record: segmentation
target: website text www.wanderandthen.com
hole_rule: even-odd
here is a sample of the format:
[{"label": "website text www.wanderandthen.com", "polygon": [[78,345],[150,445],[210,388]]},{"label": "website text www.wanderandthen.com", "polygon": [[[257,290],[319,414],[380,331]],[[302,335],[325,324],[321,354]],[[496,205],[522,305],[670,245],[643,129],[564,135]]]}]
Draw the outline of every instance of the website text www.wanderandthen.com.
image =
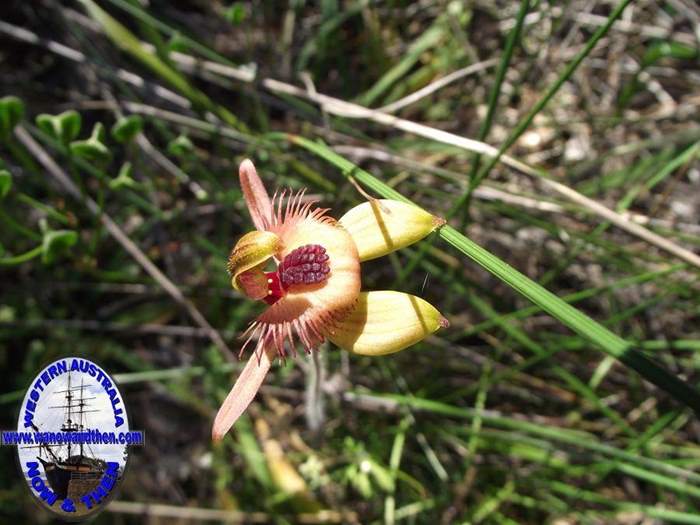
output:
[{"label": "website text www.wanderandthen.com", "polygon": [[57,445],[76,444],[105,445],[144,445],[144,431],[111,432],[103,432],[93,429],[73,432],[48,432],[2,431],[1,436],[1,444],[9,446],[28,445]]}]

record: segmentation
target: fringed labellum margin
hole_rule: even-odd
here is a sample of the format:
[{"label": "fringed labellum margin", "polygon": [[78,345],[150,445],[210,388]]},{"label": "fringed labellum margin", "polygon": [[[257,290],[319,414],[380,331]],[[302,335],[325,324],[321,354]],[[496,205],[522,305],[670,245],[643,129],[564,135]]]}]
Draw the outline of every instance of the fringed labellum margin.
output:
[{"label": "fringed labellum margin", "polygon": [[[251,402],[265,377],[275,356],[295,355],[298,342],[310,353],[326,338],[345,350],[362,355],[383,355],[399,351],[420,341],[448,323],[434,307],[418,297],[394,291],[360,292],[360,261],[377,258],[421,240],[445,222],[414,206],[393,200],[373,200],[354,207],[338,221],[327,215],[327,210],[314,207],[314,202],[306,198],[303,191],[293,195],[283,192],[270,199],[251,161],[245,159],[239,169],[240,182],[249,212],[257,230],[243,236],[232,250],[228,265],[233,287],[252,299],[261,300],[269,305],[247,329],[241,354],[249,344],[254,347],[253,354],[217,414],[212,432],[214,440],[221,439]],[[278,265],[274,271],[265,271],[271,259]]]}]

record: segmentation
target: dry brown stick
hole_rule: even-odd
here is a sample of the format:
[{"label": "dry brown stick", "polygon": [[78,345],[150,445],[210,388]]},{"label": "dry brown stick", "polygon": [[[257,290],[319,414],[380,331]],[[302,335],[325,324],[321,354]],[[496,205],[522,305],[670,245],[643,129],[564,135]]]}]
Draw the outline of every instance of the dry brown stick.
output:
[{"label": "dry brown stick", "polygon": [[[127,501],[113,501],[107,508],[108,512],[125,514],[138,515],[144,518],[150,516],[164,519],[169,518],[198,522],[213,521],[225,523],[268,523],[272,522],[270,514],[259,512],[245,512],[234,510],[227,510],[203,508],[198,507],[170,505],[157,503],[147,503]],[[331,510],[321,510],[314,513],[300,513],[294,515],[295,521],[304,524],[341,523],[356,522],[356,516],[354,512],[347,512]]]},{"label": "dry brown stick", "polygon": [[[538,170],[504,153],[499,160],[504,164],[534,178],[542,185],[546,186],[563,197],[635,236],[672,254],[700,269],[700,256],[668,239],[651,231],[641,225],[658,223],[662,227],[673,227],[653,218],[637,214],[619,213],[554,180],[540,177]],[[497,155],[497,149],[485,143],[373,110],[324,95],[318,94],[313,97],[305,90],[289,84],[271,79],[264,79],[263,86],[273,92],[289,94],[309,99],[321,105],[326,103],[325,110],[338,116],[349,118],[364,118],[469,151],[493,157]],[[199,126],[194,119],[137,103],[125,102],[125,107],[132,112],[162,118],[187,126]],[[236,131],[222,125],[218,132],[225,136]]]},{"label": "dry brown stick", "polygon": [[413,92],[406,96],[387,105],[378,108],[378,110],[387,113],[393,113],[426,97],[454,82],[465,77],[497,65],[499,60],[495,58],[473,64],[450,73]]},{"label": "dry brown stick", "polygon": [[[497,148],[481,142],[411,121],[318,93],[314,94],[295,86],[272,79],[264,79],[262,85],[271,91],[304,98],[322,106],[328,113],[347,118],[365,119],[466,150],[494,157],[498,155]],[[700,269],[700,256],[632,221],[611,209],[554,180],[541,177],[538,170],[504,153],[500,158],[501,162],[521,172],[537,178],[538,182],[573,202],[588,209],[599,216],[631,234],[644,240]]]},{"label": "dry brown stick", "polygon": [[136,261],[189,315],[196,324],[207,332],[209,338],[219,349],[228,361],[235,361],[233,354],[217,330],[213,328],[202,314],[196,307],[180,290],[143,252],[126,234],[112,218],[100,208],[98,204],[89,196],[83,196],[78,188],[70,178],[57,164],[41,145],[37,143],[25,128],[19,125],[15,130],[15,134],[18,139],[33,155],[39,162],[56,180],[69,195],[85,204],[89,211],[99,219],[110,234]]},{"label": "dry brown stick", "polygon": [[[44,38],[29,30],[0,20],[0,33],[20,41],[42,47],[57,55],[77,63],[84,63],[89,60],[84,53],[58,42]],[[121,68],[115,68],[114,73],[120,80],[140,89],[151,88],[154,94],[170,103],[188,109],[192,106],[189,100],[162,86],[150,83],[132,72]],[[103,66],[95,66],[104,70]]]},{"label": "dry brown stick", "polygon": [[[397,155],[383,149],[354,146],[340,145],[332,147],[339,154],[348,156],[356,161],[371,159],[407,167],[413,170],[425,171],[446,177],[456,181],[464,181],[464,176],[455,172]],[[515,205],[540,211],[563,214],[568,210],[562,205],[557,203],[525,196],[516,192],[521,190],[517,185],[510,185],[504,190],[491,185],[487,180],[474,190],[474,196],[482,200],[500,201]],[[700,225],[684,222],[676,222],[666,219],[659,219],[642,214],[625,211],[620,213],[624,218],[641,225],[651,225],[693,235],[700,235]]]},{"label": "dry brown stick", "polygon": [[[319,93],[313,93],[288,83],[265,77],[260,83],[264,88],[276,94],[282,93],[307,99],[319,105],[323,110],[340,117],[364,119],[460,148],[469,151],[492,157],[499,155],[497,148],[485,143],[394,116],[386,113],[368,108]],[[700,256],[668,239],[651,231],[621,214],[583,195],[569,187],[550,179],[540,177],[538,170],[504,153],[499,159],[502,163],[538,179],[541,183],[565,198],[585,208],[631,234],[674,255],[680,259],[700,269]],[[251,82],[255,79],[248,68],[232,67],[204,60],[193,59],[195,64],[218,74],[245,82]],[[61,45],[64,53],[75,51]],[[177,63],[185,60],[182,56],[174,57]]]}]

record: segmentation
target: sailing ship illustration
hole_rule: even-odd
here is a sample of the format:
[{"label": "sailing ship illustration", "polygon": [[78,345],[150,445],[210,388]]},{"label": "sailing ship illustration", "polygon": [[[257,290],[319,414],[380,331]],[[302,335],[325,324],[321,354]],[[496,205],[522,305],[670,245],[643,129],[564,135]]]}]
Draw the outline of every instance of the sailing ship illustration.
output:
[{"label": "sailing ship illustration", "polygon": [[[52,445],[44,443],[30,447],[39,449],[39,454],[37,458],[43,466],[49,485],[59,499],[74,498],[93,490],[100,484],[107,466],[105,461],[94,456],[89,444],[73,444],[69,442],[63,445]],[[67,389],[55,392],[62,395],[66,404],[48,407],[52,409],[64,409],[64,416],[60,431],[68,433],[79,432],[86,430],[86,413],[100,411],[89,409],[88,402],[96,397],[85,397],[86,386],[82,380],[80,386],[72,386],[71,375],[69,371],[67,381]],[[37,426],[33,425],[35,432],[41,431]]]}]

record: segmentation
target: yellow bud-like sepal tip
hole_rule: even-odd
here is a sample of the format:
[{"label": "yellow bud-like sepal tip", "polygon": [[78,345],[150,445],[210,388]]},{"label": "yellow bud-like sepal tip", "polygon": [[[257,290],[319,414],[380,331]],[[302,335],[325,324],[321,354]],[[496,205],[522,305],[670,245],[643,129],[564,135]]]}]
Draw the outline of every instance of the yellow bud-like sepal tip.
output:
[{"label": "yellow bud-like sepal tip", "polygon": [[232,285],[236,290],[241,290],[242,284],[240,278],[243,273],[255,269],[255,273],[262,273],[262,268],[267,260],[274,256],[280,250],[281,242],[278,236],[273,233],[265,231],[252,231],[243,236],[234,247],[230,255],[227,267],[232,277]]},{"label": "yellow bud-like sepal tip", "polygon": [[353,353],[372,356],[390,354],[404,349],[420,341],[440,328],[450,325],[436,308],[423,299],[409,294],[392,291],[361,292],[353,310],[339,322],[326,335],[334,344]]},{"label": "yellow bud-like sepal tip", "polygon": [[358,249],[359,256],[361,261],[374,259],[419,241],[444,223],[444,221],[413,205],[393,200],[372,200],[359,205],[351,209],[339,220],[339,224],[351,235]]}]

